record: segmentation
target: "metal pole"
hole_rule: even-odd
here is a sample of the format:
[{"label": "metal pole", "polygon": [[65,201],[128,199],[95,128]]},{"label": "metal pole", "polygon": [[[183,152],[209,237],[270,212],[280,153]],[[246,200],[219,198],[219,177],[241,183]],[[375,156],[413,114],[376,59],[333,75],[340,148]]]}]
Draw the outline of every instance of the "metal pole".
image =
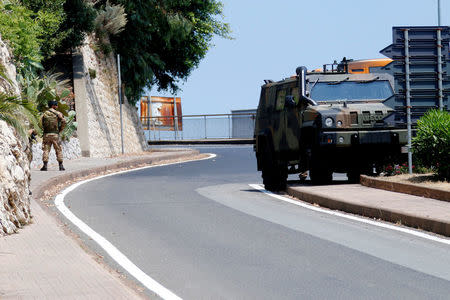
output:
[{"label": "metal pole", "polygon": [[438,0],[438,26],[441,26],[441,7],[440,0]]},{"label": "metal pole", "polygon": [[177,115],[178,117],[177,111],[177,107],[176,98],[175,96],[173,101],[174,105],[174,121],[173,119],[174,123],[175,136],[175,140],[177,139],[178,131],[178,120]]},{"label": "metal pole", "polygon": [[207,139],[207,131],[206,124],[207,126],[206,121],[206,114],[204,117],[204,127],[205,135],[205,139]]},{"label": "metal pole", "polygon": [[228,115],[228,128],[229,136],[230,140],[232,135],[231,134],[231,117],[232,116]]},{"label": "metal pole", "polygon": [[151,104],[151,99],[150,95],[147,95],[147,109],[148,123],[147,121],[148,129],[148,139],[151,140],[151,120],[152,115]]},{"label": "metal pole", "polygon": [[406,100],[407,122],[407,132],[408,164],[408,170],[409,174],[412,174],[412,155],[411,146],[412,142],[411,133],[411,98],[410,75],[410,66],[409,43],[409,35],[408,30],[405,30],[404,33],[405,58],[405,62],[406,96]]},{"label": "metal pole", "polygon": [[120,56],[121,55],[117,54],[117,58],[118,76],[118,91],[119,95],[120,113],[120,120],[121,138],[121,153],[124,154],[124,150],[123,133],[123,125],[122,106],[122,98],[121,83],[121,79],[120,60]]},{"label": "metal pole", "polygon": [[439,100],[439,108],[442,112],[443,108],[443,85],[442,80],[443,82],[442,75],[442,46],[441,29],[437,29],[437,45],[438,73],[438,90],[439,96],[438,94]]}]

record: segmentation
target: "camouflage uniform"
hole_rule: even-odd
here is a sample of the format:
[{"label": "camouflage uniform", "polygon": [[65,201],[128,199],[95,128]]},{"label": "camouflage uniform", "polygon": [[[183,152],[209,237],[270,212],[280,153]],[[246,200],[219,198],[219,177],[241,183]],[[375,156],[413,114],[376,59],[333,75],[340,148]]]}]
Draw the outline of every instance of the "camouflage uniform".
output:
[{"label": "camouflage uniform", "polygon": [[64,117],[61,112],[59,112],[52,108],[50,108],[45,112],[41,118],[42,123],[44,131],[42,147],[43,151],[43,162],[47,163],[49,158],[49,154],[52,144],[55,149],[57,160],[61,164],[63,160],[63,157],[61,145],[59,137],[59,133],[63,130],[66,124]]},{"label": "camouflage uniform", "polygon": [[30,129],[29,131],[28,129],[28,143],[26,146],[25,152],[30,163],[32,162],[33,158],[32,146],[34,141],[36,140],[36,132],[34,129]]}]

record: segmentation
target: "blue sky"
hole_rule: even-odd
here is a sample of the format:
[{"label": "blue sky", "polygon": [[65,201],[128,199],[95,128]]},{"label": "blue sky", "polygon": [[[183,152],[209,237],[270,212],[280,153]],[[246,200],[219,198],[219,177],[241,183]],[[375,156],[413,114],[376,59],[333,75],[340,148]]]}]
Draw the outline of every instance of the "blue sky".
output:
[{"label": "blue sky", "polygon": [[[392,26],[437,26],[437,0],[283,0],[278,1],[268,0],[223,0],[225,21],[231,25],[234,40],[214,39],[214,45],[199,66],[186,81],[181,83],[181,91],[176,95],[182,98],[183,115],[201,114],[230,113],[231,110],[246,109],[253,109],[257,107],[260,89],[264,79],[279,80],[294,74],[296,66],[305,65],[309,69],[316,68],[344,57],[356,59],[376,58],[383,57],[379,51],[392,43]],[[450,26],[450,0],[441,0],[441,25]],[[170,94],[154,90],[149,93],[154,96],[172,96]]]}]

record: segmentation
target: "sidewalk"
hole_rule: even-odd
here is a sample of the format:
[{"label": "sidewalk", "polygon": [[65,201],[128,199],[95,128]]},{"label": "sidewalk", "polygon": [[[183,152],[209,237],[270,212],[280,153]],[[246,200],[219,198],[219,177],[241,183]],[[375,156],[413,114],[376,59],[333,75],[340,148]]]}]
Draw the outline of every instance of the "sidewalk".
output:
[{"label": "sidewalk", "polygon": [[132,299],[147,298],[144,294],[139,292],[137,287],[121,279],[119,274],[102,265],[99,258],[83,250],[76,240],[65,233],[62,224],[41,207],[36,200],[43,195],[48,185],[61,183],[94,173],[100,173],[108,170],[155,163],[164,160],[181,159],[191,157],[199,152],[185,149],[163,151],[155,151],[145,155],[125,156],[110,158],[83,158],[63,163],[68,171],[63,172],[57,171],[57,166],[49,166],[49,171],[43,172],[32,170],[32,177],[31,186],[33,193],[33,198],[31,202],[31,209],[33,216],[33,223],[24,227],[16,234],[0,238],[0,299],[6,299],[10,298],[17,299]]},{"label": "sidewalk", "polygon": [[395,192],[378,189],[357,184],[344,184],[321,186],[312,186],[305,184],[290,185],[287,189],[288,194],[303,201],[329,208],[346,212],[383,220],[425,230],[450,237],[450,202]]}]

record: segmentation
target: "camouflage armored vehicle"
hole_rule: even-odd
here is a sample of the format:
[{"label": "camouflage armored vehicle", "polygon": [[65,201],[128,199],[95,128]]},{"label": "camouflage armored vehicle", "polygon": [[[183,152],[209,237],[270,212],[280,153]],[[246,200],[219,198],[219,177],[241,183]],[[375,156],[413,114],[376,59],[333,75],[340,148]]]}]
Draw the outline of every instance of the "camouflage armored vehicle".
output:
[{"label": "camouflage armored vehicle", "polygon": [[331,181],[333,172],[347,173],[349,180],[359,181],[359,174],[370,174],[387,159],[400,155],[402,146],[407,142],[407,129],[396,127],[395,123],[391,122],[394,109],[386,104],[393,98],[393,78],[390,74],[382,73],[354,74],[347,71],[345,66],[341,66],[329,72],[315,72],[307,73],[306,67],[299,67],[296,71],[297,75],[277,82],[266,80],[262,88],[256,117],[255,132],[255,148],[258,170],[262,171],[263,181],[266,189],[276,191],[285,189],[288,174],[300,173],[304,178],[307,170],[313,183],[327,183]]}]

